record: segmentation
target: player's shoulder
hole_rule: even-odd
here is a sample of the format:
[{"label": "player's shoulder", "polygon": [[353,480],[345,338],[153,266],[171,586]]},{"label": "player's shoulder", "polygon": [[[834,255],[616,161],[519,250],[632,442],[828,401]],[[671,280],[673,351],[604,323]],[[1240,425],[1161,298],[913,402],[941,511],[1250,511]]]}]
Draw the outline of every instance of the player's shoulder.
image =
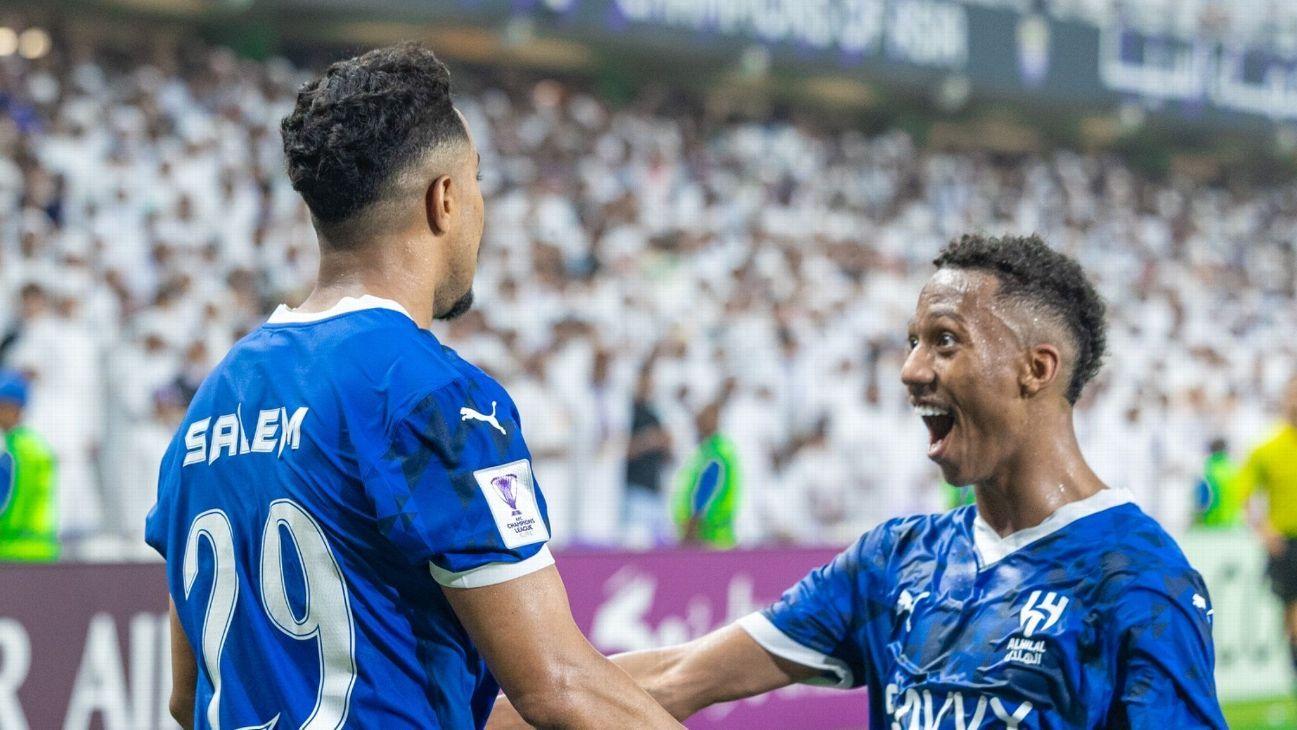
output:
[{"label": "player's shoulder", "polygon": [[1270,431],[1264,440],[1257,446],[1256,451],[1265,457],[1271,457],[1286,458],[1291,448],[1290,444],[1297,436],[1297,427],[1284,423],[1276,426]]},{"label": "player's shoulder", "polygon": [[1158,523],[1132,502],[1110,509],[1086,540],[1097,562],[1096,569],[1089,574],[1098,591],[1108,602],[1116,604],[1149,600],[1150,596],[1189,601],[1196,595],[1203,601],[1206,594],[1205,583],[1171,535]]},{"label": "player's shoulder", "polygon": [[[384,407],[389,424],[429,398],[439,395],[452,402],[471,392],[485,391],[503,405],[508,396],[496,381],[443,344],[434,334],[417,326],[407,314],[383,305],[303,322],[275,317],[236,344],[222,364],[239,371],[251,366],[285,373],[287,377],[298,377],[304,389],[325,388],[345,399]],[[212,374],[219,375],[220,365]]]},{"label": "player's shoulder", "polygon": [[867,531],[847,550],[852,559],[863,565],[883,569],[897,557],[907,556],[916,550],[932,551],[939,550],[957,534],[957,530],[970,519],[968,511],[972,507],[963,507],[944,513],[921,514],[890,518]]}]

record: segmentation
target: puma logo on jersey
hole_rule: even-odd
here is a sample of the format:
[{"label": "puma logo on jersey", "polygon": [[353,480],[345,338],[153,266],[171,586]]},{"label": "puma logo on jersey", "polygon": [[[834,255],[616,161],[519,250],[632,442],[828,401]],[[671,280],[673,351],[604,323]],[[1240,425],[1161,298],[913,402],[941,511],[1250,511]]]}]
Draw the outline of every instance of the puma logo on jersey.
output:
[{"label": "puma logo on jersey", "polygon": [[912,616],[917,603],[923,599],[930,596],[930,592],[922,592],[916,596],[911,594],[908,590],[903,589],[898,599],[896,609],[897,613],[906,615],[905,631],[910,631]]},{"label": "puma logo on jersey", "polygon": [[497,402],[492,400],[492,409],[490,415],[485,415],[470,407],[463,407],[460,409],[461,421],[475,420],[487,423],[495,428],[503,435],[507,435],[505,429],[501,426],[496,417],[496,412]]},{"label": "puma logo on jersey", "polygon": [[297,450],[300,445],[302,424],[310,408],[301,406],[290,413],[287,408],[260,409],[251,437],[246,429],[240,404],[234,413],[223,414],[215,418],[209,417],[191,423],[186,431],[185,440],[186,451],[182,466],[197,464],[212,464],[223,456],[232,457],[255,453],[275,453],[281,457],[285,449]]},{"label": "puma logo on jersey", "polygon": [[1194,606],[1204,612],[1205,617],[1207,618],[1209,623],[1211,623],[1214,615],[1214,609],[1210,608],[1205,597],[1195,592],[1192,597],[1192,602]]}]

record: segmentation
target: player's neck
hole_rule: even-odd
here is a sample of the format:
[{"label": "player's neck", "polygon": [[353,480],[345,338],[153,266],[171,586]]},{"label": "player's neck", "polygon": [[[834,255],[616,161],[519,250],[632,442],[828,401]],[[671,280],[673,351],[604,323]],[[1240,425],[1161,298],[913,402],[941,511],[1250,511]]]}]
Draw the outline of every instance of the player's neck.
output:
[{"label": "player's neck", "polygon": [[399,252],[402,247],[373,244],[357,250],[322,250],[316,286],[297,310],[312,312],[326,311],[345,298],[369,295],[394,301],[401,305],[421,328],[429,328],[433,319],[434,285],[428,282],[436,279],[434,273],[409,261]]},{"label": "player's neck", "polygon": [[1055,428],[1032,429],[1014,458],[1008,460],[1000,473],[974,486],[978,515],[1002,537],[1038,525],[1064,505],[1087,498],[1106,488],[1084,460],[1072,426],[1071,418],[1069,413]]}]

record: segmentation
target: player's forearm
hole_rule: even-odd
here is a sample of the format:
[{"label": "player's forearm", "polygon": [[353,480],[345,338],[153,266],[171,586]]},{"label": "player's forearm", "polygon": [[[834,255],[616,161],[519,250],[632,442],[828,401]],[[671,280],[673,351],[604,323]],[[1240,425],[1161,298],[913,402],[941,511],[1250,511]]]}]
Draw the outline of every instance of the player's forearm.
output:
[{"label": "player's forearm", "polygon": [[687,666],[688,654],[685,645],[624,653],[610,658],[620,667],[657,702],[678,720],[682,721],[711,703],[705,678],[690,681],[683,668]]},{"label": "player's forearm", "polygon": [[611,658],[622,668],[660,704],[676,718],[682,720],[711,705],[758,695],[815,676],[815,670],[786,661],[766,652],[739,624],[732,624],[683,645],[618,655]]},{"label": "player's forearm", "polygon": [[569,673],[548,683],[549,688],[541,692],[522,695],[497,708],[491,719],[491,728],[520,727],[515,717],[529,725],[541,728],[595,728],[618,727],[653,728],[679,728],[678,723],[628,676],[599,657],[600,667],[593,666]]}]

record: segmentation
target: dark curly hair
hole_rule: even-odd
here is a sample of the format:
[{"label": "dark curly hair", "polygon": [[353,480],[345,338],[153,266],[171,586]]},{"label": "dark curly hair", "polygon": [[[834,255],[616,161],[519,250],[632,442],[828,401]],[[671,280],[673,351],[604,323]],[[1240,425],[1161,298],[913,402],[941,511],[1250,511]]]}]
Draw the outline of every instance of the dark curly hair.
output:
[{"label": "dark curly hair", "polygon": [[442,143],[467,139],[467,132],[452,103],[449,71],[433,52],[417,44],[409,43],[375,50],[330,65],[322,77],[301,86],[293,111],[280,122],[288,176],[318,222],[329,224],[344,221],[383,197],[387,185],[409,165],[421,159],[426,151]]},{"label": "dark curly hair", "polygon": [[1106,347],[1105,304],[1076,260],[1052,249],[1037,235],[1023,236],[986,237],[978,235],[964,235],[944,248],[933,263],[939,268],[982,270],[994,274],[1000,283],[1000,296],[1041,306],[1059,318],[1073,336],[1077,351],[1077,358],[1066,393],[1069,403],[1075,404],[1085,386],[1100,370]]}]

